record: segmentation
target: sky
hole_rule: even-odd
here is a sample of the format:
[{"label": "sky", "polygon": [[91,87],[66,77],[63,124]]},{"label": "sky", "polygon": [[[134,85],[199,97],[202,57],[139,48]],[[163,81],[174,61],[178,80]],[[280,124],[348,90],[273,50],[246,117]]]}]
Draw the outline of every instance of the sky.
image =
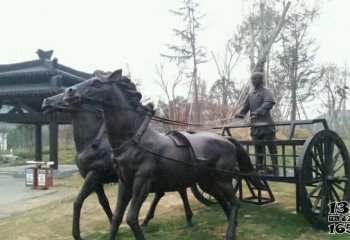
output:
[{"label": "sky", "polygon": [[[35,51],[39,48],[46,50],[52,49],[59,62],[75,69],[91,73],[97,69],[111,71],[122,68],[126,71],[128,65],[132,75],[141,79],[144,94],[152,97],[161,95],[161,91],[154,82],[157,78],[155,65],[165,61],[159,53],[166,53],[165,44],[171,44],[176,42],[172,29],[181,27],[181,23],[176,16],[172,15],[169,11],[180,6],[178,0],[74,0],[62,0],[58,1],[48,0],[1,0],[0,5],[1,41],[0,48],[0,64],[6,64],[36,59]],[[350,7],[350,0],[324,0],[320,16],[312,27],[311,32],[316,37],[320,47],[318,58],[318,62],[334,62],[340,65],[350,64],[350,32],[348,11]],[[225,44],[236,27],[250,10],[247,3],[254,0],[200,0],[201,7],[200,11],[206,15],[202,22],[204,28],[200,34],[199,42],[204,46],[209,53],[221,54]],[[217,76],[215,65],[210,61],[204,65],[201,65],[199,70],[201,77],[208,81],[208,86],[216,80]],[[247,79],[249,66],[245,64],[241,67],[239,72],[234,72],[236,79]],[[165,69],[172,67],[168,64]],[[170,72],[166,77],[171,78]]]}]

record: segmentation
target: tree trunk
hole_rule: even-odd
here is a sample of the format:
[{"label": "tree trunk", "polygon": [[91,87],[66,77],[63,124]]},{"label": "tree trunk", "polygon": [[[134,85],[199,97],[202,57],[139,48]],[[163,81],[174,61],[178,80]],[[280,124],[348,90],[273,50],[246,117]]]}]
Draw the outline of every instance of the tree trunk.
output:
[{"label": "tree trunk", "polygon": [[[252,20],[251,19],[250,26],[250,37],[251,35],[250,44],[250,50],[249,54],[250,66],[251,72],[259,71],[263,72],[263,71],[267,56],[269,53],[271,49],[272,45],[280,32],[281,32],[286,16],[288,10],[292,2],[288,1],[286,5],[284,7],[281,17],[276,27],[272,32],[268,39],[264,40],[264,44],[260,47],[258,54],[258,58],[256,63],[255,65],[254,56],[255,41],[254,32],[254,24]],[[248,95],[250,83],[247,83],[243,88],[242,92],[237,102],[237,107],[241,107],[244,101]],[[261,8],[264,5],[260,5]],[[262,40],[264,38],[261,38],[261,42]],[[262,31],[265,29],[261,29]]]}]

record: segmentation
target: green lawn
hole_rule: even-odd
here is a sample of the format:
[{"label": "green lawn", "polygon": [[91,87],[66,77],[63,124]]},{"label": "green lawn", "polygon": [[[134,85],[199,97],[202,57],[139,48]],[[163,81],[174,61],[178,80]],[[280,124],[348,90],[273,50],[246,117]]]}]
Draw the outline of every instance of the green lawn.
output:
[{"label": "green lawn", "polygon": [[[313,229],[303,216],[295,213],[295,188],[294,184],[270,183],[277,200],[277,203],[262,207],[242,203],[239,214],[238,223],[237,240],[252,239],[272,240],[303,239],[349,239],[349,235],[332,236],[327,233]],[[225,216],[219,206],[207,207],[201,204],[190,194],[190,201],[194,214],[193,221],[194,227],[187,227],[181,202],[177,194],[173,193],[161,200],[154,219],[150,223],[144,230],[146,239],[164,240],[162,239],[177,240],[181,239],[196,240],[223,239],[225,234],[227,225]],[[30,210],[12,217],[1,219],[0,224],[0,233],[1,239],[18,239],[22,240],[43,239],[66,240],[71,239],[71,231],[72,211],[74,196],[68,196],[63,199],[41,207]],[[82,210],[81,230],[84,239],[89,240],[107,239],[109,224],[104,213],[98,203],[98,199],[95,194],[87,199]],[[61,180],[55,180],[55,186],[73,187],[77,192],[83,182],[78,175]],[[134,238],[128,225],[123,223],[118,234],[118,239],[128,240]],[[106,186],[106,193],[110,201],[113,210],[116,200],[117,185]],[[151,193],[141,212],[140,221],[144,218],[153,196]]]}]

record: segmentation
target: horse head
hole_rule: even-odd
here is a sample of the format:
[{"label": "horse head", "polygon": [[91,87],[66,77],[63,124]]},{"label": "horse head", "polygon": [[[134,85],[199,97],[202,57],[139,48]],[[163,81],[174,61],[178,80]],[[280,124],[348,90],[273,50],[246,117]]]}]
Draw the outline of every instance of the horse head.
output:
[{"label": "horse head", "polygon": [[53,112],[65,110],[69,109],[68,103],[67,102],[63,100],[64,94],[65,93],[62,93],[55,95],[48,98],[45,98],[41,107],[44,113],[47,114],[53,113]]},{"label": "horse head", "polygon": [[61,93],[44,99],[42,106],[43,112],[46,114],[50,114],[56,112],[67,112],[72,114],[73,120],[83,120],[84,125],[91,122],[90,125],[99,127],[98,126],[102,125],[103,119],[103,114],[101,108],[98,106],[90,106],[92,105],[78,103],[74,104],[69,103],[64,100],[64,93]]},{"label": "horse head", "polygon": [[91,78],[83,82],[66,89],[64,99],[72,105],[79,104],[87,105],[91,107],[96,106],[101,108],[103,112],[105,126],[109,137],[113,136],[113,140],[110,139],[111,146],[115,148],[131,138],[139,128],[145,117],[143,113],[144,109],[140,101],[142,96],[140,92],[137,91],[136,86],[129,78],[122,76],[122,70],[118,70],[112,73],[100,73],[96,74]]},{"label": "horse head", "polygon": [[78,103],[84,103],[95,104],[104,106],[123,107],[127,107],[134,108],[141,105],[140,100],[142,96],[140,92],[138,92],[135,85],[131,80],[124,76],[122,76],[122,70],[117,70],[112,73],[105,73],[101,72],[95,73],[93,77],[83,82],[66,89],[64,96],[64,100],[65,100],[71,104]]}]

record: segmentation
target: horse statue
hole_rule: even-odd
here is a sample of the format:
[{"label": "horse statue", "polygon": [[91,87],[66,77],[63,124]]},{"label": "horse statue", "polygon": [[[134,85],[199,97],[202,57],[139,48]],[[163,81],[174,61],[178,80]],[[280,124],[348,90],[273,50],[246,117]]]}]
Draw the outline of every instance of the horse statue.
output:
[{"label": "horse statue", "polygon": [[201,189],[213,196],[219,203],[227,217],[228,225],[225,238],[231,240],[236,238],[237,216],[239,207],[232,182],[233,177],[239,177],[240,172],[238,159],[242,153],[231,141],[214,133],[202,132],[191,134],[187,137],[194,146],[185,145],[179,146],[175,142],[180,139],[172,134],[164,135],[147,128],[152,113],[140,103],[142,95],[137,90],[134,83],[122,74],[121,69],[110,74],[98,75],[76,85],[66,89],[64,99],[71,104],[84,103],[100,106],[103,111],[107,134],[114,154],[114,160],[119,178],[118,197],[116,211],[113,216],[108,240],[114,240],[129,202],[130,204],[126,220],[137,240],[145,239],[138,220],[141,206],[150,192],[158,192],[177,191],[191,186],[197,183]]},{"label": "horse statue", "polygon": [[[73,133],[76,149],[76,163],[81,175],[85,179],[83,185],[79,193],[74,202],[72,234],[75,240],[81,240],[80,231],[80,215],[82,206],[84,201],[92,192],[96,192],[100,203],[111,223],[113,213],[110,208],[109,202],[105,194],[103,184],[118,182],[118,175],[114,168],[111,153],[111,148],[105,130],[102,110],[98,107],[85,104],[79,105],[79,108],[68,104],[63,98],[64,94],[62,93],[45,99],[42,106],[45,113],[49,114],[57,111],[70,113],[72,118]],[[193,215],[188,200],[186,187],[178,190],[182,199],[185,211],[188,226],[192,226],[191,220]],[[156,192],[155,196],[147,215],[142,225],[147,226],[149,222],[154,216],[156,207],[160,199],[164,196],[164,192]]]}]

